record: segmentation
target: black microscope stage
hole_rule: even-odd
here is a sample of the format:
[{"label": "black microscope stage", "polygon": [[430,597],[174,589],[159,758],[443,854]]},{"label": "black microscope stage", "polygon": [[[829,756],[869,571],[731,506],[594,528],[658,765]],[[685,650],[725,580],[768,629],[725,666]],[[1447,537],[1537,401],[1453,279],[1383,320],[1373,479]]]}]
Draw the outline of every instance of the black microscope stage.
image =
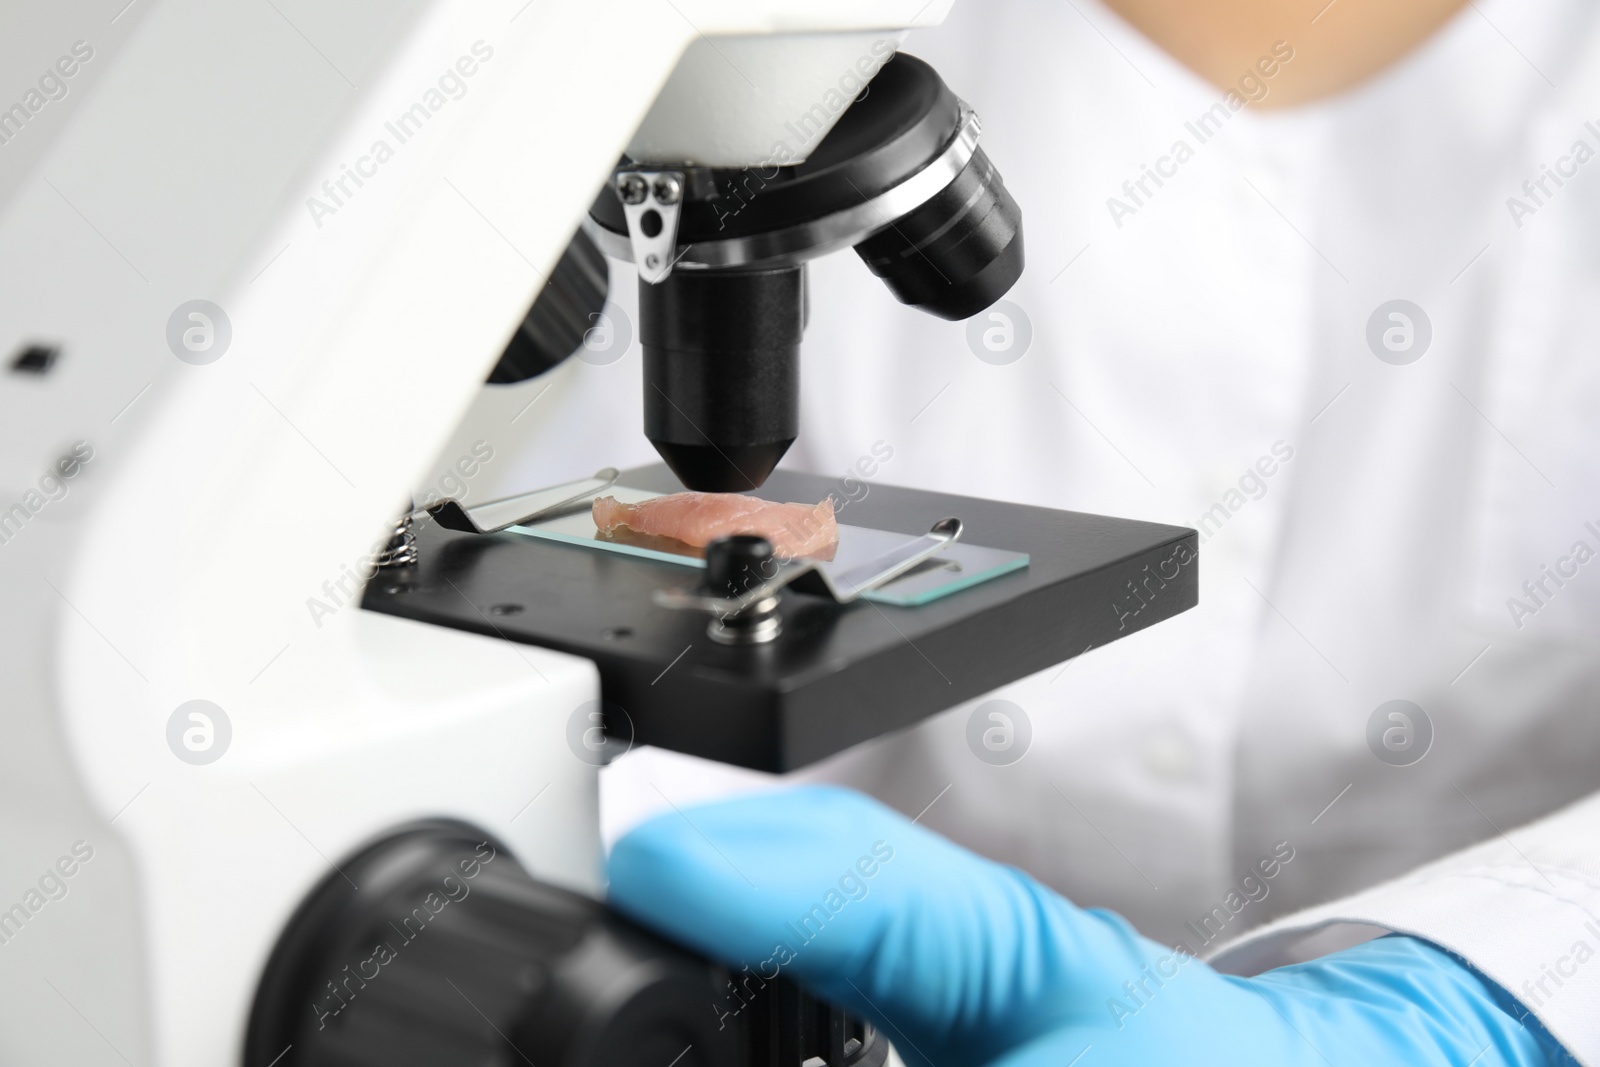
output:
[{"label": "black microscope stage", "polygon": [[[934,493],[873,483],[867,496],[843,509],[844,522],[919,536],[941,517],[963,521],[962,542],[1030,554],[1029,566],[917,608],[860,601],[847,605],[790,591],[783,593],[783,633],[768,646],[724,646],[707,637],[707,615],[656,606],[653,591],[694,583],[701,572],[680,565],[534,538],[511,531],[486,536],[448,531],[427,520],[418,523],[419,563],[402,570],[383,570],[367,585],[364,608],[571,653],[597,663],[604,701],[627,712],[637,744],[648,744],[764,771],[789,771],[907,725],[1189,609],[1198,599],[1197,534],[1179,527]],[[755,495],[778,501],[819,501],[836,486],[827,478],[778,470]],[[617,484],[660,493],[683,488],[663,465],[625,471]]]}]

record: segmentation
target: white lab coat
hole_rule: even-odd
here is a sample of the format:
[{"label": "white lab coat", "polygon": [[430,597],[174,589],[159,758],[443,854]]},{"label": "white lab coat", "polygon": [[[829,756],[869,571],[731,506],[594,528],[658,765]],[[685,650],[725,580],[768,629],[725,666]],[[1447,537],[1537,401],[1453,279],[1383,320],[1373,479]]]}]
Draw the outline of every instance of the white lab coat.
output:
[{"label": "white lab coat", "polygon": [[[1221,95],[1096,4],[1044,0],[958,4],[949,24],[908,41],[983,116],[985,144],[1025,212],[1029,269],[1008,298],[1032,325],[1023,357],[1003,366],[977,359],[964,329],[898,306],[848,253],[813,265],[802,435],[788,463],[840,475],[880,440],[895,452],[877,477],[888,483],[1190,525],[1204,524],[1199,608],[1004,690],[1030,717],[1032,746],[1017,764],[997,768],[967,748],[968,705],[807,771],[879,794],[932,827],[986,854],[1024,867],[1079,902],[1117,908],[1154,937],[1217,945],[1272,918],[1333,901],[1227,957],[1245,971],[1294,957],[1292,930],[1343,918],[1417,933],[1457,950],[1522,998],[1583,1062],[1600,1063],[1600,959],[1577,966],[1575,943],[1600,951],[1600,802],[1586,803],[1522,836],[1501,833],[1600,790],[1600,562],[1576,557],[1600,551],[1600,359],[1600,160],[1575,161],[1575,141],[1600,152],[1600,10],[1581,0],[1479,0],[1401,63],[1354,91],[1309,108],[1212,112]],[[659,789],[680,803],[718,789],[704,767],[638,753],[608,771],[612,829]],[[637,403],[619,400],[636,354],[617,366],[563,369],[556,403],[592,413],[594,396],[615,411],[606,453],[634,459]],[[1421,306],[1432,329],[1426,351],[1410,364],[1381,361],[1366,339],[1373,311],[1395,299]],[[1432,745],[1419,763],[1374,755],[1368,720],[1388,700],[1412,701],[1431,723]],[[1293,856],[1270,881],[1244,882],[1259,860],[1288,846]],[[1520,187],[1544,165],[1569,174],[1535,199]],[[1480,841],[1476,848],[1389,888],[1368,888]],[[561,415],[569,455],[595,430]],[[1146,164],[1169,175],[1137,190]]]}]

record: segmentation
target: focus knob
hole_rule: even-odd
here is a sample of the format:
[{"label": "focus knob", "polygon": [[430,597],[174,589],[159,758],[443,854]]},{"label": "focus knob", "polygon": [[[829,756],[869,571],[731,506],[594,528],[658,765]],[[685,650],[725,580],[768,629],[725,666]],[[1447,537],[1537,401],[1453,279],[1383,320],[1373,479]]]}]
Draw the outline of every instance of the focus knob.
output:
[{"label": "focus knob", "polygon": [[251,1013],[245,1067],[513,1067],[530,1062],[542,1067],[732,1067],[742,1060],[742,1037],[709,1008],[725,999],[726,972],[632,925],[596,901],[537,882],[494,843],[458,824],[430,822],[372,846],[321,885],[296,914],[269,961]]},{"label": "focus knob", "polygon": [[538,882],[496,843],[463,824],[439,821],[412,826],[372,845],[323,881],[295,913],[269,959],[254,1001],[246,1039],[244,1067],[611,1067],[883,1067],[888,1047],[868,1026],[805,994],[783,977],[731,972],[642,930],[597,901]]}]

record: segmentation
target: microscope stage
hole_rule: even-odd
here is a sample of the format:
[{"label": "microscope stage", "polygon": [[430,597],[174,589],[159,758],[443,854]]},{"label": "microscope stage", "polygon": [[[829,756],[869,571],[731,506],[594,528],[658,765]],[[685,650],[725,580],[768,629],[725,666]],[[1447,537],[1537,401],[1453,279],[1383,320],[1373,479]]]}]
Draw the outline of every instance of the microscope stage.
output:
[{"label": "microscope stage", "polygon": [[[845,606],[790,590],[783,593],[783,633],[768,645],[724,646],[707,637],[705,614],[659,607],[651,594],[693,582],[696,572],[676,563],[507,532],[487,536],[447,531],[430,522],[418,523],[420,561],[413,567],[379,572],[367,585],[364,608],[573,653],[597,663],[605,703],[626,712],[627,724],[608,706],[610,729],[633,740],[760,770],[789,771],[905,726],[1185,610],[1198,602],[1196,533],[1183,528],[872,484],[867,495],[841,509],[852,524],[918,536],[943,517],[963,520],[963,543],[1028,554],[1028,566],[917,607],[860,601]],[[778,501],[819,501],[836,487],[828,478],[780,470],[755,495]],[[624,471],[618,484],[657,493],[682,489],[663,465]]]}]

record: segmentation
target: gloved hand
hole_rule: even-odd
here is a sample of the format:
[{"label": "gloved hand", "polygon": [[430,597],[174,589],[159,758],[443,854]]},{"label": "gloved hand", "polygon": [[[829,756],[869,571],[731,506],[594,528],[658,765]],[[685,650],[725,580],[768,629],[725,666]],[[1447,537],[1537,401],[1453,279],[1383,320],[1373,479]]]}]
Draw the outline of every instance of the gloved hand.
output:
[{"label": "gloved hand", "polygon": [[910,1065],[1040,1067],[1261,1064],[1288,1067],[1538,1064],[1570,1062],[1560,1048],[1507,994],[1440,949],[1409,937],[1389,936],[1315,961],[1246,979],[1220,975],[1204,963],[1145,939],[1112,912],[1080,909],[1016,870],[979,858],[862,795],[832,787],[808,787],[733,799],[658,816],[620,839],[610,858],[611,903],[647,926],[766,980],[782,973],[878,1027]]}]

